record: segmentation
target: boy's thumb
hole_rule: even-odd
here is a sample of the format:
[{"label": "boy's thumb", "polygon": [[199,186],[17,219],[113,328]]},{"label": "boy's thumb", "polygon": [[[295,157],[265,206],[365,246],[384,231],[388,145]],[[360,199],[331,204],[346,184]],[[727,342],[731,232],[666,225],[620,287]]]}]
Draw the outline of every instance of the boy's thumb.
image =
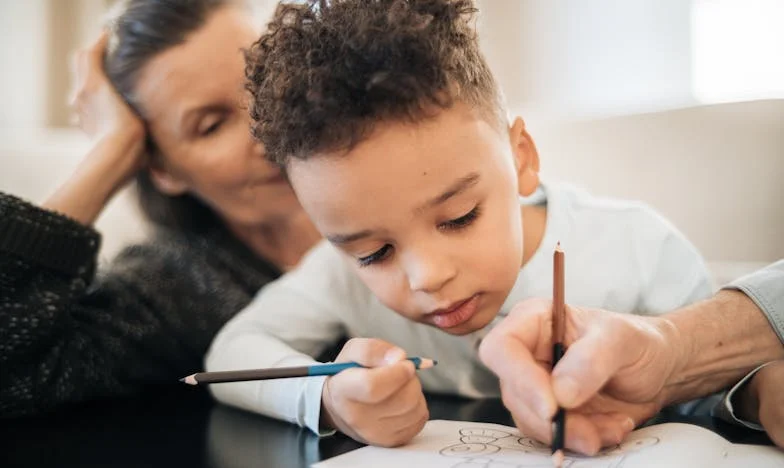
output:
[{"label": "boy's thumb", "polygon": [[378,367],[393,364],[406,358],[406,353],[400,348],[382,340],[370,338],[356,338],[348,341],[344,347],[338,358],[339,361],[353,361],[365,367]]}]

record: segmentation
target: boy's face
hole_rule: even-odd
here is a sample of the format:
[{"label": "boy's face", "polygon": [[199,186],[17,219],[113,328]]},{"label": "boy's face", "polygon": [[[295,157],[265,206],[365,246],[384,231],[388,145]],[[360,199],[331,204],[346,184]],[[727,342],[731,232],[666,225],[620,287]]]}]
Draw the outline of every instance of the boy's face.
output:
[{"label": "boy's face", "polygon": [[438,327],[451,334],[461,335],[483,328],[494,318],[515,282],[521,266],[523,249],[521,209],[518,198],[518,170],[526,164],[526,152],[512,133],[503,133],[458,103],[435,118],[415,124],[396,122],[380,123],[368,138],[347,153],[320,154],[307,161],[292,159],[288,168],[289,177],[302,204],[322,234],[350,258],[361,278],[385,305],[412,320]]}]

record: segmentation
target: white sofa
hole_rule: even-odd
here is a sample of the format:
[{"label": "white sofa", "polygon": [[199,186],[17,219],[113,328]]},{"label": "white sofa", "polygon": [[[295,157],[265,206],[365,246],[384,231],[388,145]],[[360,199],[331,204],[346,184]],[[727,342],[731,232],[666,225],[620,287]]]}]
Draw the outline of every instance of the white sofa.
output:
[{"label": "white sofa", "polygon": [[[68,176],[77,166],[90,147],[90,141],[79,132],[74,130],[44,130],[36,131],[14,130],[0,130],[0,191],[8,192],[36,203],[42,203]],[[131,189],[127,188],[119,193],[96,222],[96,228],[103,233],[101,256],[104,261],[108,259],[129,243],[141,240],[147,235],[148,227],[138,210]]]}]

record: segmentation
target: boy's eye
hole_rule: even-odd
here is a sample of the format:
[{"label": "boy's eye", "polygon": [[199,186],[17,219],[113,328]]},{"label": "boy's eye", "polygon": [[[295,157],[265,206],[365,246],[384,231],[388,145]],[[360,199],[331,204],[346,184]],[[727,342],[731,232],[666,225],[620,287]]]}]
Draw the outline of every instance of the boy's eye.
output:
[{"label": "boy's eye", "polygon": [[438,227],[443,230],[458,230],[462,228],[466,227],[470,225],[476,220],[480,213],[480,206],[478,205],[466,214],[458,218],[450,220],[440,224]]},{"label": "boy's eye", "polygon": [[386,259],[391,251],[391,245],[386,244],[378,250],[367,256],[361,257],[357,259],[360,267],[363,267],[378,263]]}]

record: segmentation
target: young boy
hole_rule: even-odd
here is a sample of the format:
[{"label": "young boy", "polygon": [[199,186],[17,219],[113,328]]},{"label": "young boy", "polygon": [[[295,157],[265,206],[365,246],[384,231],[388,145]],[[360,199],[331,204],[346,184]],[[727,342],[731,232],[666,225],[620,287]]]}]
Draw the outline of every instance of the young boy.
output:
[{"label": "young boy", "polygon": [[[315,431],[340,430],[360,441],[381,445],[404,444],[422,428],[428,416],[422,390],[485,398],[499,395],[499,382],[477,358],[476,347],[491,326],[523,298],[552,295],[552,251],[559,240],[566,254],[566,298],[569,303],[632,313],[658,314],[707,296],[711,290],[700,254],[669,224],[644,205],[595,198],[569,187],[539,184],[539,156],[521,118],[508,122],[499,90],[481,54],[471,21],[474,10],[470,1],[430,0],[348,0],[281,6],[268,29],[249,53],[248,75],[255,134],[265,146],[268,157],[284,167],[303,206],[328,241],[312,251],[297,270],[262,291],[251,306],[232,320],[216,338],[206,362],[208,371],[308,364],[328,344],[342,335],[375,338],[348,341],[337,360],[353,360],[373,368],[348,370],[334,377],[223,384],[210,388],[223,402],[303,425]],[[403,353],[438,359],[438,366],[417,375]]]}]

